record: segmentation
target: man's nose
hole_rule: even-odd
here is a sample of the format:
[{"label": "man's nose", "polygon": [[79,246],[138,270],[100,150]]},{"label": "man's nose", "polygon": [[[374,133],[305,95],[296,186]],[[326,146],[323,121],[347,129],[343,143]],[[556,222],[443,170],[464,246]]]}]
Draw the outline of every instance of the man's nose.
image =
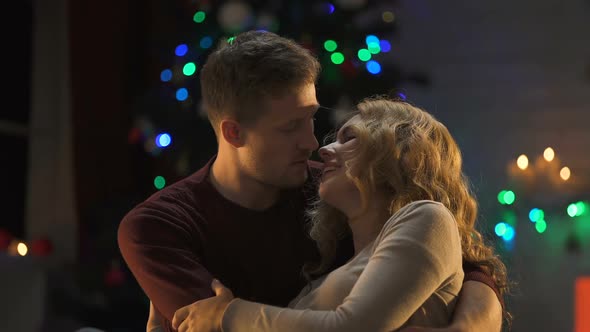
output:
[{"label": "man's nose", "polygon": [[311,133],[306,133],[305,135],[300,142],[299,147],[301,150],[314,151],[318,149],[319,145],[319,143],[313,132]]}]

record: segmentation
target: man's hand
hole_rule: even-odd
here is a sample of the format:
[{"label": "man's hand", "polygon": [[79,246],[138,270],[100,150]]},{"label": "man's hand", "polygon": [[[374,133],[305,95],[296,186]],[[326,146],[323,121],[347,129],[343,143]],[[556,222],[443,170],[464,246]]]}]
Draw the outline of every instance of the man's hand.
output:
[{"label": "man's hand", "polygon": [[451,324],[447,327],[443,328],[432,328],[416,327],[410,326],[399,331],[402,332],[466,332],[470,331],[487,332],[497,332],[501,331],[502,325],[502,307],[495,293],[490,287],[483,283],[475,281],[466,281],[463,285],[453,316]]},{"label": "man's hand", "polygon": [[234,298],[232,291],[221,284],[218,280],[214,279],[211,286],[215,293],[215,297],[200,300],[179,309],[175,313],[172,322],[173,328],[180,332],[194,331],[203,332],[214,332],[221,331],[221,323],[224,312],[227,306]]}]

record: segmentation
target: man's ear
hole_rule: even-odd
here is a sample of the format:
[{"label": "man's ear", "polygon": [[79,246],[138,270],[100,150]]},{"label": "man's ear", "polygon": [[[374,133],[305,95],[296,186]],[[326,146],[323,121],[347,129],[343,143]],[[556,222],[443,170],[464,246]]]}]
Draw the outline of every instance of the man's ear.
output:
[{"label": "man's ear", "polygon": [[240,124],[233,120],[225,119],[220,122],[221,135],[225,141],[236,148],[244,146],[244,132]]}]

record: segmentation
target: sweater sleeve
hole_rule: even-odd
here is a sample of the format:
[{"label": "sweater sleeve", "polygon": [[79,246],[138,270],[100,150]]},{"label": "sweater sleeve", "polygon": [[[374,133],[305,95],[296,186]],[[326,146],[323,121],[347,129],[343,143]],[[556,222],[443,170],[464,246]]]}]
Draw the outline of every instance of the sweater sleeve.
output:
[{"label": "sweater sleeve", "polygon": [[460,240],[456,224],[451,214],[441,205],[429,203],[413,206],[402,214],[389,220],[375,243],[374,251],[350,293],[335,310],[321,311],[282,308],[236,299],[231,302],[226,309],[222,322],[223,331],[237,332],[256,331],[283,331],[287,332],[304,331],[380,331],[400,328],[411,316],[445,281],[462,273]]},{"label": "sweater sleeve", "polygon": [[122,220],[118,229],[118,244],[124,260],[140,286],[152,302],[157,311],[163,316],[163,326],[167,331],[171,330],[170,322],[176,310],[197,300],[209,297],[213,295],[210,285],[213,277],[202,264],[200,253],[199,235],[189,215],[172,202],[172,198],[167,198],[170,202],[165,201],[156,203],[150,202],[143,203],[131,210]]}]

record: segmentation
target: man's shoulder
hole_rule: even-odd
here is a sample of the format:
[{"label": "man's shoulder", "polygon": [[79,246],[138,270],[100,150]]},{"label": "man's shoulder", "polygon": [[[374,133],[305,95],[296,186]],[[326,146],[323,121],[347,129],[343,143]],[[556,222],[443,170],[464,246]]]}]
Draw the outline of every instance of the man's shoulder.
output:
[{"label": "man's shoulder", "polygon": [[129,210],[125,216],[123,221],[128,223],[130,222],[134,223],[157,216],[168,216],[170,220],[186,219],[190,219],[194,220],[202,201],[210,197],[210,185],[207,184],[208,165],[187,176],[152,194]]}]

